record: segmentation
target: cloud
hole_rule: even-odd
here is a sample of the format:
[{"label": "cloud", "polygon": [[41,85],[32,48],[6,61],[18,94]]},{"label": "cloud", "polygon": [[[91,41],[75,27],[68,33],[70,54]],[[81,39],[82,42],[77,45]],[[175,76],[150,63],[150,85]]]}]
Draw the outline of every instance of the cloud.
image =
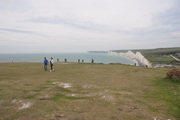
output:
[{"label": "cloud", "polygon": [[34,51],[39,50],[38,48],[53,52],[58,50],[62,52],[73,51],[81,52],[79,51],[98,50],[120,49],[139,48],[149,48],[173,46],[179,46],[178,41],[180,37],[180,26],[179,17],[180,5],[178,0],[138,0],[88,0],[49,0],[0,0],[0,13],[1,17],[0,22],[0,44],[7,47],[7,51],[16,51],[10,49],[16,47],[24,49],[24,46],[28,46],[26,52],[32,51],[33,42],[36,47]]},{"label": "cloud", "polygon": [[35,32],[23,30],[13,29],[4,28],[0,28],[0,31],[10,32],[17,33],[27,34],[31,34],[44,37],[49,37],[46,35],[40,34]]},{"label": "cloud", "polygon": [[161,24],[175,25],[179,24],[178,25],[180,24],[180,1],[178,0],[177,0],[174,2],[174,6],[169,9],[166,11],[162,13],[158,16],[159,22],[161,22]]},{"label": "cloud", "polygon": [[0,27],[0,31],[5,31],[18,33],[25,33],[32,34],[34,32],[20,30],[14,29],[1,28]]},{"label": "cloud", "polygon": [[26,21],[30,22],[39,23],[55,24],[60,24],[72,27],[79,29],[94,30],[96,29],[95,25],[93,23],[87,22],[82,22],[70,19],[65,19],[58,17],[39,17],[35,18],[32,18]]},{"label": "cloud", "polygon": [[134,28],[146,27],[151,25],[151,17],[156,14],[161,12],[168,8],[171,2],[167,1],[162,4],[158,4],[163,1],[161,0],[146,1],[140,0],[131,1],[129,0],[120,0],[122,1],[116,0],[111,1],[107,0],[88,0],[84,1],[80,0],[76,0],[76,2],[74,2],[70,0],[64,0],[60,1],[50,2],[46,0],[45,2],[44,0],[42,5],[38,4],[41,2],[35,3],[37,2],[28,2],[35,6],[33,6],[33,16],[35,17],[30,19],[33,20],[37,22],[42,22],[61,23],[73,25],[78,25],[76,26],[86,23],[90,23],[93,25],[97,25],[115,27],[128,30]]}]

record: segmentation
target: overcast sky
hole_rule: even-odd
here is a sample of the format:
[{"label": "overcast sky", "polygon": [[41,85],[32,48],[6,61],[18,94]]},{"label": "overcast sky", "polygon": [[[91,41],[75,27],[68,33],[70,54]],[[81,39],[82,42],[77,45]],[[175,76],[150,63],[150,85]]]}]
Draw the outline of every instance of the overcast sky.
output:
[{"label": "overcast sky", "polygon": [[127,49],[142,49],[151,48],[174,47],[180,47],[180,0],[0,0],[0,53],[31,53],[38,52],[36,53],[47,52],[85,52],[91,50],[104,50]]}]

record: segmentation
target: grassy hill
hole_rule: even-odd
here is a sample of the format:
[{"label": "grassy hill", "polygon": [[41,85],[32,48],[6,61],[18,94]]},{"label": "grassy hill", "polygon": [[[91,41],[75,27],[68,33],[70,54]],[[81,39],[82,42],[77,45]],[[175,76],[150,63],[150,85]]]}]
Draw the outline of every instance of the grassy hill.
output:
[{"label": "grassy hill", "polygon": [[180,117],[180,83],[175,83],[165,78],[167,72],[170,68],[149,68],[115,64],[103,65],[105,64],[86,64],[70,63],[66,64],[62,63],[55,63],[55,72],[44,71],[42,63],[0,63],[0,120],[26,120],[24,119],[32,120],[84,120],[153,120],[157,119],[162,120],[178,120]]},{"label": "grassy hill", "polygon": [[[180,56],[176,55],[179,53],[180,55],[180,47],[176,47],[172,48],[165,48],[149,49],[142,49],[130,50],[135,53],[137,52],[141,52],[145,57],[147,59],[152,63],[155,64],[166,64],[179,65],[180,67],[180,62],[177,61],[170,56],[171,55],[175,56],[176,58],[180,59]],[[127,52],[127,50],[114,50],[117,52]]]},{"label": "grassy hill", "polygon": [[139,51],[150,61],[154,64],[158,64],[156,63],[163,64],[169,64],[176,65],[180,65],[180,62],[177,61],[170,56],[171,55],[175,56],[176,58],[180,59],[180,56],[177,55],[177,53],[180,53],[180,47],[176,48],[161,48],[155,49],[139,50],[133,50],[134,52]]}]

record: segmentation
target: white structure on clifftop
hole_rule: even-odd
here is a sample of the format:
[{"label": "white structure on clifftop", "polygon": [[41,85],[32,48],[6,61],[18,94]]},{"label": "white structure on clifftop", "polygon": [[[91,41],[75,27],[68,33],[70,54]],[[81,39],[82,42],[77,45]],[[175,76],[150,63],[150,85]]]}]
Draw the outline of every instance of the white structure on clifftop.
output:
[{"label": "white structure on clifftop", "polygon": [[123,53],[125,52],[119,52],[121,53],[110,51],[109,52],[109,53],[116,56],[120,56],[129,57],[129,58],[137,60],[138,63],[142,66],[152,67],[152,65],[140,52],[136,52],[136,54],[129,50],[130,51]]}]

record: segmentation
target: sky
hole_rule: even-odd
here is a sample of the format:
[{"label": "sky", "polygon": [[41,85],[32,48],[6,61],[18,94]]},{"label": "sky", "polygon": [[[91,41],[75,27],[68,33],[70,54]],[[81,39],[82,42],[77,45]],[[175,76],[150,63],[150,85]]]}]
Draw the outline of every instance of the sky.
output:
[{"label": "sky", "polygon": [[155,48],[176,47],[180,47],[180,0],[0,0],[0,53],[31,53],[72,52],[100,51],[128,49],[148,49]]}]

